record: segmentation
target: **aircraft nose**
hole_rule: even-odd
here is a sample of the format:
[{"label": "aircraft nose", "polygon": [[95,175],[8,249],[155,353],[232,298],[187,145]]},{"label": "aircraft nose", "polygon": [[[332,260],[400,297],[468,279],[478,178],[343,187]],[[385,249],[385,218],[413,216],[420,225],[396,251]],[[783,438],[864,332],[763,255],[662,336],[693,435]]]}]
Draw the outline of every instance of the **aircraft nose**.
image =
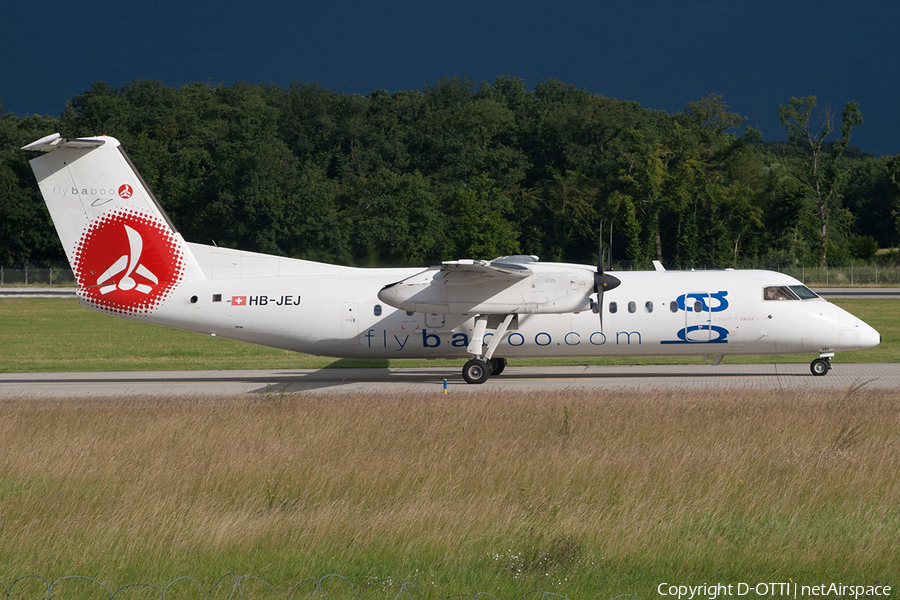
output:
[{"label": "aircraft nose", "polygon": [[858,326],[859,342],[860,348],[868,348],[876,346],[881,343],[881,335],[874,328],[863,322],[861,320]]},{"label": "aircraft nose", "polygon": [[846,349],[861,349],[870,348],[879,345],[881,340],[879,332],[859,318],[843,309],[839,309],[840,335],[840,346]]}]

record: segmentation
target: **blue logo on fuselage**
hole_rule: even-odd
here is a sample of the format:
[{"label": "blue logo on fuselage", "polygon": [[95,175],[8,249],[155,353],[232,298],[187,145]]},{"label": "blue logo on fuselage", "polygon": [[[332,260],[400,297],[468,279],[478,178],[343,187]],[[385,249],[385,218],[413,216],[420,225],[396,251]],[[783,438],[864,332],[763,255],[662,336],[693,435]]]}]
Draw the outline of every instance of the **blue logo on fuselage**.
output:
[{"label": "blue logo on fuselage", "polygon": [[[698,324],[688,325],[676,333],[677,340],[671,340],[661,341],[661,344],[693,344],[728,343],[727,337],[730,332],[723,327],[711,324],[708,320],[706,324]],[[715,293],[690,293],[679,296],[676,301],[678,308],[688,313],[695,313],[699,316],[702,312],[708,314],[725,311],[728,307],[727,291],[720,291]],[[691,339],[691,334],[697,332],[708,332],[708,339]],[[699,303],[699,311],[695,306]],[[702,333],[700,337],[706,337]]]},{"label": "blue logo on fuselage", "polygon": [[[693,303],[687,307],[688,298],[701,303],[701,310],[704,312],[720,312],[726,310],[729,304],[725,297],[729,293],[726,291],[721,291],[714,293],[690,293],[679,296],[676,301],[679,309],[694,312]],[[716,306],[711,306],[706,302],[711,299],[717,300]]]},{"label": "blue logo on fuselage", "polygon": [[[727,337],[730,331],[722,327],[711,325],[693,325],[684,328],[677,332],[678,340],[669,340],[659,342],[662,344],[682,344],[686,343],[690,344],[707,343],[728,343]],[[696,340],[687,339],[690,334],[699,331],[710,331],[710,339]],[[714,332],[718,336],[715,338],[711,337]]]}]

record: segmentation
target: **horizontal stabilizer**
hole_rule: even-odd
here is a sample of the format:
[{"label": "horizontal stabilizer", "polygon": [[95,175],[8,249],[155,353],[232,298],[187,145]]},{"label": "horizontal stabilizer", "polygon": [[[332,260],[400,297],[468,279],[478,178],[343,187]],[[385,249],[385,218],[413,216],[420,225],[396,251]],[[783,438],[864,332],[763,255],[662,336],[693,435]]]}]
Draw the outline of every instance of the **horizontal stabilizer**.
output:
[{"label": "horizontal stabilizer", "polygon": [[62,138],[59,133],[54,133],[25,146],[21,148],[23,150],[48,152],[60,148],[93,148],[103,146],[106,141],[95,139]]}]

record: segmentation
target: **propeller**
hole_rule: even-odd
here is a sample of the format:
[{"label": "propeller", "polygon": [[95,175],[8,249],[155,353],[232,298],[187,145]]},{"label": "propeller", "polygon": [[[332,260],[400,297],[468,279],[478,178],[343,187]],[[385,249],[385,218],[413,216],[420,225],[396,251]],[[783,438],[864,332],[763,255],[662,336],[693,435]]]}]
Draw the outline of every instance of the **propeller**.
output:
[{"label": "propeller", "polygon": [[604,273],[604,261],[602,243],[602,238],[603,224],[601,220],[600,226],[601,238],[598,254],[598,261],[597,270],[594,276],[594,287],[593,291],[597,294],[597,302],[593,310],[599,314],[601,333],[603,329],[602,316],[603,296],[604,292],[614,289],[620,285],[621,281],[617,278],[611,275]]}]

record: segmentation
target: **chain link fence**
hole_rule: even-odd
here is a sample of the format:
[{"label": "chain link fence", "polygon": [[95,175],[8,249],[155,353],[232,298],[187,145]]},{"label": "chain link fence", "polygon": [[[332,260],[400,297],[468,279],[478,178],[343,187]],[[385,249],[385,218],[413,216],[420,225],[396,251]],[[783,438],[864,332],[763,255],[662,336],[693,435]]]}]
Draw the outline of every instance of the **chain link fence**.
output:
[{"label": "chain link fence", "polygon": [[845,267],[792,267],[783,269],[780,271],[794,277],[807,285],[828,287],[833,286],[895,286],[900,285],[900,266],[883,266],[862,264]]},{"label": "chain link fence", "polygon": [[14,286],[23,285],[54,285],[75,286],[76,282],[74,274],[69,267],[53,267],[39,268],[26,265],[22,267],[8,267],[0,266],[0,285],[10,285]]},{"label": "chain link fence", "polygon": [[[794,277],[809,287],[873,286],[884,286],[891,287],[900,286],[900,264],[880,265],[876,263],[863,263],[840,267],[792,265],[788,266],[769,263],[761,264],[744,264],[734,269],[759,269],[779,272]],[[663,266],[668,270],[721,270],[722,267],[706,265],[689,265],[663,262]],[[617,261],[609,271],[625,271],[638,270],[632,261]]]},{"label": "chain link fence", "polygon": [[[745,266],[741,268],[757,268],[781,272],[796,278],[806,285],[815,287],[866,286],[900,286],[900,265],[859,264],[841,267],[805,266],[759,265]],[[45,285],[76,286],[75,275],[68,266],[40,267],[20,266],[11,267],[0,266],[0,286],[18,286]],[[672,270],[716,270],[719,268],[699,265],[691,267],[684,265],[664,264],[665,268]],[[610,271],[628,271],[635,270],[635,265],[629,261],[621,261],[614,264]]]}]

